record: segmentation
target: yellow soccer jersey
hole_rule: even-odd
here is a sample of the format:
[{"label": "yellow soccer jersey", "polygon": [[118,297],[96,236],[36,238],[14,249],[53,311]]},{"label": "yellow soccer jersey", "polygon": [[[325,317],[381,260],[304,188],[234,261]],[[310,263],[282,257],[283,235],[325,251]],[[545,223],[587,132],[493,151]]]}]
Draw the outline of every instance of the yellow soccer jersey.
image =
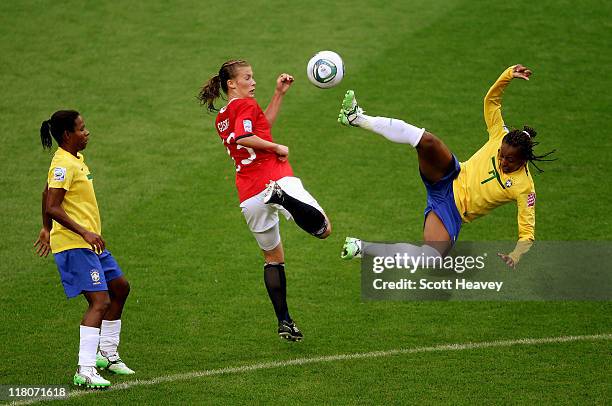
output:
[{"label": "yellow soccer jersey", "polygon": [[[59,147],[52,160],[48,174],[48,188],[62,188],[67,191],[61,206],[70,218],[88,230],[101,235],[101,221],[92,181],[93,177],[84,161],[83,155],[78,152],[78,158]],[[52,253],[56,253],[75,248],[92,248],[82,237],[53,220],[50,238]]]},{"label": "yellow soccer jersey", "polygon": [[[501,113],[501,97],[504,90],[511,80],[513,67],[510,67],[502,74],[489,90],[484,100],[484,115],[489,137],[488,142],[466,162],[461,163],[461,171],[453,184],[455,202],[463,221],[467,223],[488,213],[494,208],[511,201],[516,201],[518,212],[518,241],[533,241],[535,236],[535,190],[534,183],[527,165],[512,173],[506,174],[502,172],[498,160],[498,152],[504,136],[508,131],[505,126]],[[515,250],[513,257],[516,261],[521,253]]]}]

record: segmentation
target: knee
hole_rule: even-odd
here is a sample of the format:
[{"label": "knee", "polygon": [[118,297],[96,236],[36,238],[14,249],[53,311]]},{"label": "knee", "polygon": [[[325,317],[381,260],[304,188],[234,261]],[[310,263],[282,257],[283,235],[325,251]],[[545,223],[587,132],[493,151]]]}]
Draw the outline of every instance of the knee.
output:
[{"label": "knee", "polygon": [[93,311],[104,314],[108,309],[110,307],[111,303],[110,297],[107,294],[105,297],[99,298],[93,301],[90,305],[90,309]]},{"label": "knee", "polygon": [[125,282],[122,287],[122,291],[123,291],[125,297],[127,297],[129,295],[131,288],[131,287],[128,281],[126,279]]},{"label": "knee", "polygon": [[110,296],[114,299],[118,299],[125,300],[128,296],[130,292],[130,285],[128,281],[124,278],[120,278],[119,280],[113,281],[109,284],[109,292]]},{"label": "knee", "polygon": [[267,251],[263,251],[264,258],[266,263],[270,264],[271,263],[284,263],[284,252],[280,243],[277,247],[271,250]]},{"label": "knee", "polygon": [[420,142],[419,140],[418,148],[425,149],[430,149],[435,147],[439,142],[439,141],[436,136],[426,131],[425,131],[422,136]]},{"label": "knee", "polygon": [[124,284],[122,284],[121,291],[121,295],[124,299],[128,297],[131,289],[131,287],[128,281],[126,280]]}]

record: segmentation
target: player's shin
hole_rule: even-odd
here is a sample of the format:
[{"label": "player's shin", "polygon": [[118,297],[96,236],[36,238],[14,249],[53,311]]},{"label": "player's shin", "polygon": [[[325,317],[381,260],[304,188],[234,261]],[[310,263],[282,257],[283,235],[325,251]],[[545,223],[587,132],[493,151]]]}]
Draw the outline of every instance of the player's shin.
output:
[{"label": "player's shin", "polygon": [[274,308],[276,316],[279,322],[284,320],[291,322],[291,318],[289,314],[286,299],[286,280],[284,268],[284,263],[268,263],[264,265],[264,282],[269,296]]},{"label": "player's shin", "polygon": [[291,215],[298,226],[313,236],[320,238],[326,232],[328,225],[327,220],[323,213],[316,208],[297,199],[284,192],[281,204]]},{"label": "player's shin", "polygon": [[384,117],[375,117],[362,115],[363,120],[367,122],[367,126],[363,125],[360,125],[361,127],[377,133],[389,140],[396,143],[409,144],[416,147],[424,133],[425,129],[414,126],[401,120]]},{"label": "player's shin", "polygon": [[79,358],[78,365],[85,367],[94,367],[96,364],[96,353],[100,338],[100,329],[98,328],[80,325],[80,339]]},{"label": "player's shin", "polygon": [[100,334],[100,342],[99,347],[102,354],[106,356],[113,355],[117,353],[118,346],[120,341],[121,320],[103,320],[101,325]]}]

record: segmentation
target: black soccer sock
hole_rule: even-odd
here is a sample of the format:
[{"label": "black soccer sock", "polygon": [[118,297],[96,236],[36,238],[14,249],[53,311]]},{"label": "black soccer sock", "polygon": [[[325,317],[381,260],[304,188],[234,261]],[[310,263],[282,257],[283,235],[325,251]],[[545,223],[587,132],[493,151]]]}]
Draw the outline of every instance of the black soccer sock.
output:
[{"label": "black soccer sock", "polygon": [[288,311],[288,308],[286,300],[286,278],[284,268],[284,264],[264,264],[264,280],[267,291],[274,308],[278,321],[286,320],[290,322],[292,321]]},{"label": "black soccer sock", "polygon": [[279,204],[289,212],[298,226],[310,234],[316,237],[319,237],[324,234],[328,226],[327,221],[323,213],[316,208],[297,199],[283,192],[282,198]]}]

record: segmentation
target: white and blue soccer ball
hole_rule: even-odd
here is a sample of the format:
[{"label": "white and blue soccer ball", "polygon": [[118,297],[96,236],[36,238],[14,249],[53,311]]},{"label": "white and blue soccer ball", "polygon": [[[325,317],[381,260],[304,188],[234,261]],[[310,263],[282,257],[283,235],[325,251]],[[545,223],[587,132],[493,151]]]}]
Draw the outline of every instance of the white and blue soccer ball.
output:
[{"label": "white and blue soccer ball", "polygon": [[342,58],[336,53],[332,51],[321,51],[314,55],[309,61],[307,67],[307,76],[311,83],[320,88],[330,88],[336,86],[342,81],[344,74],[344,64]]}]

